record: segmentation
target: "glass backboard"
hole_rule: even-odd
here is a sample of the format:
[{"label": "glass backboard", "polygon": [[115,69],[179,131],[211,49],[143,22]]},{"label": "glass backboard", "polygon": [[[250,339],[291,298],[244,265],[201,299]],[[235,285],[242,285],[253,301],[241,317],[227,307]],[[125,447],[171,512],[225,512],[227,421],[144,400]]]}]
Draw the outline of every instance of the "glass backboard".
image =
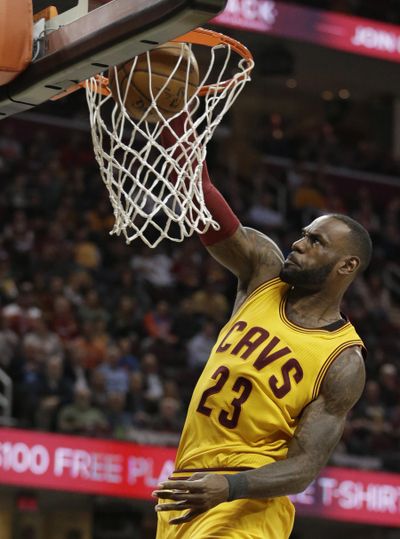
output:
[{"label": "glass backboard", "polygon": [[120,64],[141,53],[204,24],[225,8],[226,0],[33,0],[33,9],[36,14],[50,5],[56,5],[59,16],[49,22],[54,26],[41,37],[40,52],[27,69],[8,85],[0,87],[0,119],[27,110],[48,100],[77,83],[106,70],[111,66]]}]

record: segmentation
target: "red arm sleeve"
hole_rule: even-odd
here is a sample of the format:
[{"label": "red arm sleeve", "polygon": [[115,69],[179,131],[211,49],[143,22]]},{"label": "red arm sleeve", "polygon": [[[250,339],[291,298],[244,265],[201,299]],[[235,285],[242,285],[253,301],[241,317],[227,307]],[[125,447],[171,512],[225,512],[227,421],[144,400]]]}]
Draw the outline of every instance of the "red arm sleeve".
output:
[{"label": "red arm sleeve", "polygon": [[[222,195],[212,183],[209,176],[206,163],[204,161],[202,173],[202,184],[205,203],[213,218],[220,226],[220,230],[216,230],[210,227],[208,231],[203,234],[199,235],[201,241],[205,246],[210,246],[223,240],[233,235],[240,225],[240,221],[230,207]],[[163,146],[167,148],[173,145],[176,141],[176,137],[172,131],[168,129],[164,129],[161,136]],[[172,130],[178,135],[183,132],[185,116],[181,116],[170,122]],[[175,181],[170,176],[170,181]]]}]

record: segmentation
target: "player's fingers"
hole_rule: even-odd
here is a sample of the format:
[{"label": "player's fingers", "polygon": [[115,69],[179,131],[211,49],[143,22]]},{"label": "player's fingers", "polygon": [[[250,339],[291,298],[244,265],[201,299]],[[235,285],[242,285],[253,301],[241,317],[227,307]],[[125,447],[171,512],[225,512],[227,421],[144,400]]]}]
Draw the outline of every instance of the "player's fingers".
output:
[{"label": "player's fingers", "polygon": [[192,510],[187,513],[181,517],[177,517],[170,520],[168,524],[179,524],[189,522],[202,513],[202,511],[196,510]]},{"label": "player's fingers", "polygon": [[180,500],[185,499],[194,499],[198,498],[199,494],[192,494],[187,491],[179,491],[175,492],[159,490],[157,490],[152,492],[153,497],[156,497],[162,499]]},{"label": "player's fingers", "polygon": [[181,481],[164,481],[157,486],[160,488],[158,489],[176,491],[174,490],[191,491],[201,490],[203,487],[203,483],[201,480],[197,480],[189,481],[190,480]]},{"label": "player's fingers", "polygon": [[187,480],[190,481],[194,481],[202,479],[207,475],[209,474],[205,472],[196,472]]},{"label": "player's fingers", "polygon": [[156,512],[169,511],[178,511],[186,509],[192,509],[192,504],[186,500],[182,500],[174,503],[168,503],[158,504],[154,507]]}]

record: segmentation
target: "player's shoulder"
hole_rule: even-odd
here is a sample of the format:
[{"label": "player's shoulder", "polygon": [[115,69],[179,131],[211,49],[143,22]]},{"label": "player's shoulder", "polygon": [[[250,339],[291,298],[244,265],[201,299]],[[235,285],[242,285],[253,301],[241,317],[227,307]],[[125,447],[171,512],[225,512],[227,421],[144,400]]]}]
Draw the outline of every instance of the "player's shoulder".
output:
[{"label": "player's shoulder", "polygon": [[346,370],[349,375],[356,375],[361,371],[365,371],[365,361],[362,347],[358,344],[345,348],[336,358],[331,367],[333,372]]},{"label": "player's shoulder", "polygon": [[243,227],[243,232],[246,236],[246,239],[251,256],[252,265],[248,281],[239,282],[239,289],[245,297],[252,294],[260,285],[279,276],[284,262],[284,257],[282,252],[276,243],[267,235],[257,230],[247,227]]},{"label": "player's shoulder", "polygon": [[282,268],[284,261],[283,253],[273,239],[258,230],[248,227],[243,227],[242,229],[244,234],[245,234],[248,247],[252,254],[253,266],[253,272],[256,273],[258,271],[263,270],[268,273],[269,279],[278,276]]},{"label": "player's shoulder", "polygon": [[277,264],[281,267],[284,261],[284,257],[282,252],[278,245],[268,236],[262,232],[258,230],[254,229],[250,227],[243,227],[243,232],[246,234],[247,240],[255,252],[259,253],[260,256],[266,255],[268,257],[272,254],[274,255],[274,259],[270,260],[267,261]]},{"label": "player's shoulder", "polygon": [[233,315],[243,303],[257,290],[263,285],[268,283],[279,277],[284,261],[284,257],[279,247],[271,238],[259,231],[248,227],[242,227],[241,233],[244,235],[245,240],[248,244],[248,249],[250,253],[249,259],[251,262],[251,267],[245,279],[239,277],[237,294],[233,311]]}]

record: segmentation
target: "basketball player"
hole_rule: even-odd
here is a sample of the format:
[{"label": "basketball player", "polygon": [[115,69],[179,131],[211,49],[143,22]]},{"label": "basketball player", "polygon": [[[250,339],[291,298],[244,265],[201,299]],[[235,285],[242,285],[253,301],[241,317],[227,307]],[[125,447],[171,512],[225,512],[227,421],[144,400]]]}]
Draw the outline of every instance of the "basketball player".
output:
[{"label": "basketball player", "polygon": [[[362,341],[351,324],[339,311],[342,297],[354,278],[367,267],[371,256],[371,240],[366,230],[351,218],[337,214],[320,217],[304,228],[286,260],[277,245],[262,233],[242,226],[222,196],[211,183],[205,166],[203,174],[203,187],[207,206],[220,226],[220,231],[210,230],[200,238],[212,256],[238,277],[238,289],[232,317],[221,331],[192,396],[177,455],[175,472],[153,494],[159,498],[157,539],[287,539],[293,526],[294,508],[287,495],[301,492],[315,479],[342,435],[347,414],[358,400],[364,388],[365,376]],[[171,134],[163,135],[163,145],[170,145],[174,142]]]}]

